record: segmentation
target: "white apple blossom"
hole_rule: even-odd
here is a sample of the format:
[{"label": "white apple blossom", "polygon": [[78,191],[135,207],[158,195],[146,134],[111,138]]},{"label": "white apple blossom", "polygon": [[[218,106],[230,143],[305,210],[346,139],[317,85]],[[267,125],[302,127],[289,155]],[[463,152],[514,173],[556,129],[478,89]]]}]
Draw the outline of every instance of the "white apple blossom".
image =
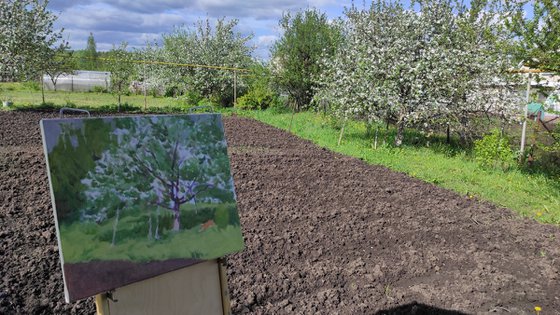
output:
[{"label": "white apple blossom", "polygon": [[471,118],[483,115],[490,115],[510,119],[516,117],[519,110],[519,98],[510,85],[512,77],[506,72],[510,65],[507,55],[501,51],[501,42],[506,40],[506,35],[496,15],[501,13],[493,10],[468,10],[447,0],[419,1],[419,10],[406,10],[400,3],[388,2],[375,2],[367,11],[353,7],[346,11],[347,18],[345,28],[346,40],[333,58],[325,58],[323,62],[324,70],[318,81],[320,87],[315,100],[326,99],[331,103],[334,114],[340,117],[392,121],[397,125],[396,145],[402,144],[404,127],[418,127],[422,129],[432,129],[448,124],[464,138],[469,135]]}]

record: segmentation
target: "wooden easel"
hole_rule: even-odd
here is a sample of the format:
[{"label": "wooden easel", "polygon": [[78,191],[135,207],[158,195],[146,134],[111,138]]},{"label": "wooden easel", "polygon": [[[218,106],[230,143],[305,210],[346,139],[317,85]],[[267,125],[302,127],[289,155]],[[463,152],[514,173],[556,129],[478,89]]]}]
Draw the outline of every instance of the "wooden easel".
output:
[{"label": "wooden easel", "polygon": [[119,315],[132,314],[137,315],[148,314],[202,314],[231,315],[230,305],[225,268],[225,259],[222,258],[203,262],[149,279],[119,288],[107,293],[96,295],[96,301],[97,315]]}]

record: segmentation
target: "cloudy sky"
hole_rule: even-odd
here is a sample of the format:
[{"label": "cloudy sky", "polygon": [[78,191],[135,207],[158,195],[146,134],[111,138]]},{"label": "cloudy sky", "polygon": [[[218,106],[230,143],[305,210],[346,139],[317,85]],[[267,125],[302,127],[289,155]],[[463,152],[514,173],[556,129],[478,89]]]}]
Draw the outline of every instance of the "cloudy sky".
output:
[{"label": "cloudy sky", "polygon": [[292,12],[307,8],[316,8],[324,12],[332,19],[342,15],[344,7],[351,5],[351,0],[310,0],[306,1],[290,0],[263,1],[259,0],[100,0],[96,1],[80,0],[69,1],[65,0],[50,0],[49,5],[50,10],[59,16],[55,26],[59,28],[64,28],[64,33],[72,49],[81,49],[85,48],[89,32],[93,33],[98,50],[110,50],[113,44],[118,44],[123,41],[127,41],[130,47],[141,47],[149,40],[159,39],[161,34],[171,32],[174,26],[184,25],[191,26],[199,19],[209,18],[214,19],[225,17],[239,19],[238,31],[244,34],[254,34],[253,43],[256,47],[255,56],[264,59],[268,59],[269,46],[282,34],[277,24],[283,12]]}]

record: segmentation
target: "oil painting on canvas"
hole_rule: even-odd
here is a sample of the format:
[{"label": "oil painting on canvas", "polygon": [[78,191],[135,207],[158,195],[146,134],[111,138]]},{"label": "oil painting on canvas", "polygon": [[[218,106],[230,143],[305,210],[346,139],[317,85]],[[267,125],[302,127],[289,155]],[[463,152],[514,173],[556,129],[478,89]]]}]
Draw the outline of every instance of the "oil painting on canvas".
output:
[{"label": "oil painting on canvas", "polygon": [[196,115],[141,116],[75,119],[51,119],[40,121],[51,186],[67,300],[71,301],[89,296],[193,264],[200,261],[219,257],[244,249],[223,127],[220,114]]}]

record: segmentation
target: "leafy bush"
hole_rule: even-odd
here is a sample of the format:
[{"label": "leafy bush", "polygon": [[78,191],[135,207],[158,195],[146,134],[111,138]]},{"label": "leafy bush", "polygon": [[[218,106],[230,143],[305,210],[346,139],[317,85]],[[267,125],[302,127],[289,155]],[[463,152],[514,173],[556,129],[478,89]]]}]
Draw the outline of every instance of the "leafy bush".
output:
[{"label": "leafy bush", "polygon": [[41,85],[39,82],[30,80],[31,81],[26,81],[23,83],[23,87],[27,90],[36,91],[40,91],[41,89]]},{"label": "leafy bush", "polygon": [[199,92],[195,91],[189,90],[185,92],[185,93],[181,98],[182,101],[185,106],[198,106],[198,104],[202,99],[203,101],[203,97]]},{"label": "leafy bush", "polygon": [[101,86],[95,86],[92,88],[92,92],[97,93],[106,93],[107,91],[107,89],[105,87]]},{"label": "leafy bush", "polygon": [[203,98],[195,105],[198,106],[211,106],[213,109],[221,107],[218,101],[211,99]]},{"label": "leafy bush", "polygon": [[269,109],[272,113],[279,114],[290,112],[291,112],[291,108],[288,105],[288,101],[287,97],[278,96],[277,101],[270,105]]},{"label": "leafy bush", "polygon": [[483,167],[495,168],[499,167],[503,170],[506,170],[513,166],[515,162],[515,155],[509,145],[509,139],[505,136],[497,129],[493,129],[490,134],[483,137],[482,139],[475,141],[474,146],[476,161]]},{"label": "leafy bush", "polygon": [[235,107],[241,109],[257,110],[266,109],[270,107],[279,107],[282,103],[278,95],[271,87],[271,75],[270,71],[266,66],[257,63],[251,67],[251,75],[247,78],[249,88],[247,93],[237,99]]},{"label": "leafy bush", "polygon": [[257,110],[265,109],[271,107],[278,107],[280,102],[277,95],[267,88],[258,87],[250,89],[247,94],[240,97],[234,107],[241,109],[246,109]]},{"label": "leafy bush", "polygon": [[166,97],[175,97],[180,94],[180,90],[179,87],[175,86],[167,86],[165,90],[164,95]]},{"label": "leafy bush", "polygon": [[560,179],[560,124],[557,124],[551,132],[545,131],[541,132],[540,136],[535,137],[536,143],[530,150],[532,159],[528,161],[527,165],[535,171],[539,171],[547,174],[555,178]]}]

